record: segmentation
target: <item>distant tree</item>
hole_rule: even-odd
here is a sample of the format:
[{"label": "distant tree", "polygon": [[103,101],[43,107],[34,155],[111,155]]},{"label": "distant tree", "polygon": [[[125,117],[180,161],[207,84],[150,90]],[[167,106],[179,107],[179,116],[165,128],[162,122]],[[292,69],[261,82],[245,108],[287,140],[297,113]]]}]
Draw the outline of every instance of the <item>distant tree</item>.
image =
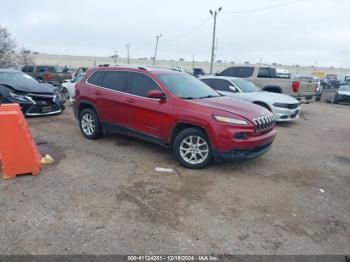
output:
[{"label": "distant tree", "polygon": [[32,56],[31,57],[32,52],[31,51],[24,48],[23,47],[19,54],[17,63],[19,64],[17,65],[23,66],[32,65],[34,62]]},{"label": "distant tree", "polygon": [[7,29],[1,26],[0,27],[0,67],[7,67],[14,66],[16,58],[14,54],[16,45],[15,41],[11,36],[11,35]]}]

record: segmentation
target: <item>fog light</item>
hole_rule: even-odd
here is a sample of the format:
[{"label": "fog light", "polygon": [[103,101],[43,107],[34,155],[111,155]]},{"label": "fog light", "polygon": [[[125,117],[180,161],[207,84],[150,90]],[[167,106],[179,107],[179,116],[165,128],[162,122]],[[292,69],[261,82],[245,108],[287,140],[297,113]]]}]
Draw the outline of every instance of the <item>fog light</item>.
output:
[{"label": "fog light", "polygon": [[234,136],[234,139],[240,140],[244,140],[248,138],[248,133],[244,132],[240,132],[238,134],[237,132]]}]

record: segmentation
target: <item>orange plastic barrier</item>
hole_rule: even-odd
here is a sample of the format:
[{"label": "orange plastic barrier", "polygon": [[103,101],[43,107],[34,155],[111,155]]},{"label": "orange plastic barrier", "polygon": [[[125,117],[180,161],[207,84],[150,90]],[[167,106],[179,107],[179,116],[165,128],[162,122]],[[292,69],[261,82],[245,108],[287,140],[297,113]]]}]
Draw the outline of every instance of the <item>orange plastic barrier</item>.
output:
[{"label": "orange plastic barrier", "polygon": [[41,165],[40,161],[41,157],[35,142],[32,137],[30,129],[18,104],[4,104],[0,106],[0,157],[2,164],[2,170],[3,178],[6,179],[16,178],[17,175],[26,174],[31,174],[34,176],[39,175],[41,169]]}]

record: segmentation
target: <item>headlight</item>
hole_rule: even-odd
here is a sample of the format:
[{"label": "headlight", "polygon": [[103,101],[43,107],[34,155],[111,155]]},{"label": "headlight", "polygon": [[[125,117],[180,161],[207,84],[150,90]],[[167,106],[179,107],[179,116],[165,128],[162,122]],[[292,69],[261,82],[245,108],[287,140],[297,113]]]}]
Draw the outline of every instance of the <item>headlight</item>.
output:
[{"label": "headlight", "polygon": [[24,102],[28,101],[27,97],[25,95],[15,94],[14,92],[10,92],[10,96],[14,99],[21,101],[25,101]]},{"label": "headlight", "polygon": [[248,125],[248,122],[244,120],[233,118],[221,116],[215,115],[213,115],[213,118],[218,121],[220,122],[232,124],[241,125]]}]

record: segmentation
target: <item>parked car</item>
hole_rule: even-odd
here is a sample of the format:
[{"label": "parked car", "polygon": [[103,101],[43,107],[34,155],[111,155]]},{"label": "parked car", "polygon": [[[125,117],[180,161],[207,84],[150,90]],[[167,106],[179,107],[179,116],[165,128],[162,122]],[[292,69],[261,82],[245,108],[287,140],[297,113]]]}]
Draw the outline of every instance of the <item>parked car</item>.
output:
[{"label": "parked car", "polygon": [[81,74],[85,74],[85,72],[89,69],[86,67],[79,67],[79,68],[75,70],[73,77],[73,78]]},{"label": "parked car", "polygon": [[113,132],[120,133],[150,141],[172,149],[178,161],[185,167],[198,169],[206,167],[213,159],[217,162],[239,159],[239,160],[255,158],[269,151],[276,134],[275,121],[272,113],[262,107],[236,99],[222,96],[202,82],[189,74],[169,69],[150,69],[142,67],[100,67],[88,71],[81,82],[76,85],[76,91],[74,111],[82,133],[88,139],[96,139],[102,136],[104,132]]},{"label": "parked car", "polygon": [[83,78],[85,74],[81,74],[77,76],[74,79],[70,80],[64,80],[64,82],[62,84],[62,88],[66,90],[67,96],[67,97],[70,101],[72,103],[74,102],[75,94],[75,88],[76,84],[80,82]]},{"label": "parked car", "polygon": [[295,120],[299,118],[300,108],[300,102],[296,99],[288,95],[268,92],[262,91],[256,86],[252,83],[244,79],[232,77],[212,76],[207,76],[200,78],[202,81],[222,95],[229,96],[247,101],[261,106],[267,109],[273,113],[275,118],[277,122],[287,121],[291,121]]},{"label": "parked car", "polygon": [[193,68],[193,76],[198,77],[196,78],[203,76],[208,74],[203,70],[205,69],[199,68]]},{"label": "parked car", "polygon": [[2,103],[17,103],[21,106],[22,110],[26,116],[52,115],[62,113],[64,109],[64,104],[65,100],[61,98],[57,90],[57,88],[49,84],[39,82],[28,75],[20,71],[12,70],[0,69],[0,91],[2,99]]},{"label": "parked car", "polygon": [[27,73],[40,82],[52,84],[52,85],[60,87],[63,81],[67,79],[71,79],[72,77],[71,73],[68,70],[66,71],[62,69],[60,70],[57,68],[53,66],[45,65],[31,65],[29,66],[25,66],[22,68],[22,72]]},{"label": "parked car", "polygon": [[316,84],[307,82],[277,77],[276,69],[275,68],[255,66],[234,66],[226,69],[217,75],[222,76],[227,76],[234,77],[243,78],[253,83],[264,91],[287,94],[292,96],[299,100],[302,103],[309,103],[315,101],[315,96]]},{"label": "parked car", "polygon": [[290,79],[291,77],[291,75],[289,71],[285,69],[276,69],[276,76],[280,78],[285,78]]},{"label": "parked car", "polygon": [[334,103],[350,103],[350,85],[342,85],[337,91],[334,98]]},{"label": "parked car", "polygon": [[340,82],[338,79],[338,75],[334,74],[327,74],[323,82],[324,86],[324,88],[328,88],[326,89],[333,88],[339,88],[341,83]]}]

